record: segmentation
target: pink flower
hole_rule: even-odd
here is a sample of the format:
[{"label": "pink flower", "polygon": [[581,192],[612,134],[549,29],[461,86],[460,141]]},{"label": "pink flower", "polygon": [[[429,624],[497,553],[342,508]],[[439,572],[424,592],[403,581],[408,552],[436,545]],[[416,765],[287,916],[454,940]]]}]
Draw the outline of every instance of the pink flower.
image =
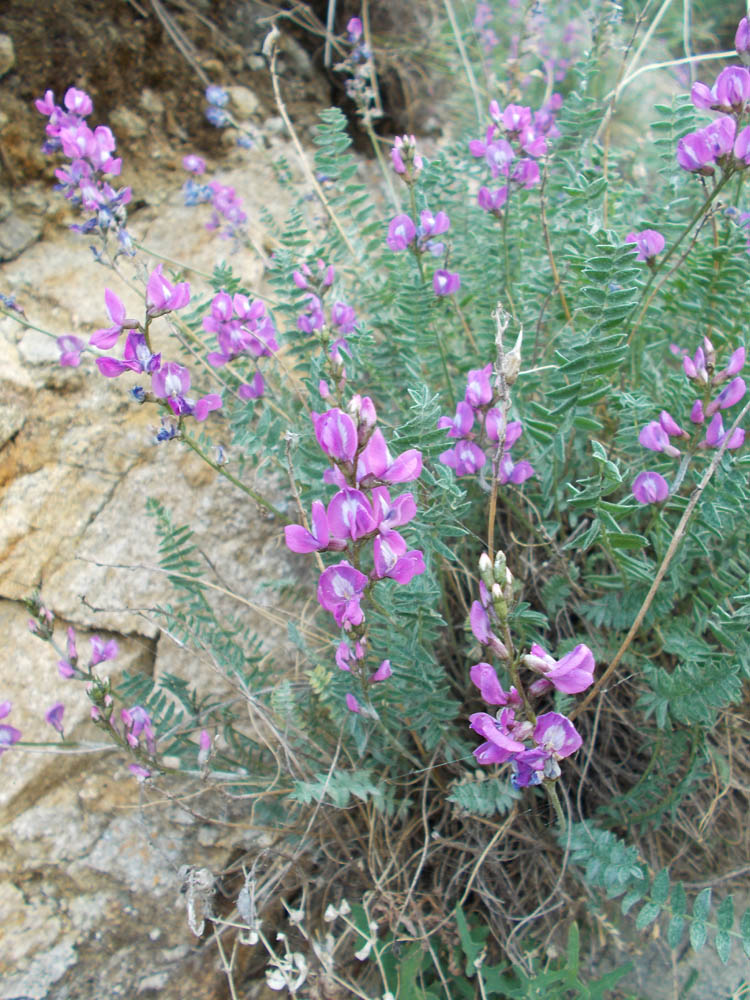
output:
[{"label": "pink flower", "polygon": [[347,628],[361,624],[364,620],[364,614],[360,606],[360,602],[368,582],[367,576],[352,567],[346,560],[334,566],[328,567],[320,576],[317,592],[318,601],[323,608],[331,613],[339,627]]},{"label": "pink flower", "polygon": [[323,503],[318,500],[314,500],[312,506],[311,518],[312,522],[312,533],[300,525],[288,525],[284,528],[287,547],[292,551],[302,553],[325,550],[329,543],[329,530],[328,521]]},{"label": "pink flower", "polygon": [[327,456],[337,462],[345,463],[353,461],[358,446],[357,429],[351,416],[336,407],[320,415],[313,412],[312,418],[318,444]]},{"label": "pink flower", "polygon": [[45,714],[45,721],[49,724],[62,736],[64,735],[62,722],[64,711],[64,705],[60,702],[56,702],[49,708]]},{"label": "pink flower", "polygon": [[642,231],[629,233],[626,237],[625,243],[634,243],[638,252],[636,260],[640,261],[648,261],[653,260],[658,253],[662,252],[665,246],[665,240],[662,234],[655,230],[647,229]]},{"label": "pink flower", "polygon": [[495,669],[489,663],[481,662],[471,667],[470,674],[471,680],[479,689],[482,697],[488,704],[504,706],[510,704],[520,705],[520,698],[515,688],[511,688],[509,692],[505,692],[498,679]]},{"label": "pink flower", "polygon": [[405,250],[414,240],[416,236],[416,228],[412,219],[407,214],[399,214],[393,218],[389,225],[386,242],[391,251],[398,252]]},{"label": "pink flower", "polygon": [[584,644],[579,644],[570,652],[565,655],[557,662],[539,644],[533,644],[530,653],[523,657],[524,664],[543,674],[543,679],[531,686],[535,694],[553,686],[558,690],[567,694],[579,693],[589,687],[593,681],[593,674],[595,667],[594,657],[589,647]]},{"label": "pink flower", "polygon": [[206,168],[205,160],[196,154],[187,154],[182,161],[183,168],[187,171],[196,175],[200,175],[204,173]]},{"label": "pink flower", "polygon": [[434,273],[433,280],[433,289],[435,294],[439,296],[446,296],[454,294],[459,290],[461,283],[459,274],[455,272],[451,272],[444,269],[439,269]]},{"label": "pink flower", "polygon": [[91,658],[90,665],[94,666],[102,662],[114,659],[118,656],[119,652],[117,643],[114,639],[107,641],[96,635],[91,637]]},{"label": "pink flower", "polygon": [[412,481],[420,477],[422,469],[422,455],[418,449],[409,449],[394,459],[388,449],[382,433],[378,427],[372,434],[365,448],[361,453],[357,462],[356,477],[358,483],[368,486],[383,482],[392,484]]},{"label": "pink flower", "polygon": [[568,718],[558,713],[551,712],[538,716],[533,735],[533,739],[539,746],[556,759],[568,757],[579,749],[582,744],[582,738]]},{"label": "pink flower", "polygon": [[632,485],[632,492],[638,502],[642,504],[650,504],[666,500],[669,494],[669,487],[667,482],[659,473],[652,471],[644,471],[637,476]]},{"label": "pink flower", "polygon": [[354,695],[350,693],[347,693],[345,700],[347,708],[354,713],[361,713],[361,708],[358,701]]},{"label": "pink flower", "polygon": [[85,347],[84,342],[72,335],[64,335],[57,338],[57,344],[61,352],[59,362],[61,366],[78,367],[80,363],[80,356]]},{"label": "pink flower", "polygon": [[103,350],[109,350],[114,346],[125,326],[136,327],[136,321],[127,321],[125,306],[116,294],[109,289],[105,287],[105,304],[113,324],[110,328],[96,330],[90,338],[90,344]]},{"label": "pink flower", "polygon": [[173,286],[162,274],[162,265],[158,264],[150,275],[147,285],[146,295],[147,311],[149,316],[155,316],[184,307],[190,301],[190,287],[188,282],[183,282]]},{"label": "pink flower", "polygon": [[735,36],[735,48],[742,61],[746,63],[748,59],[748,55],[750,51],[750,30],[747,17],[743,17],[740,21],[737,28]]},{"label": "pink flower", "polygon": [[382,682],[391,677],[392,673],[390,660],[387,659],[382,661],[378,669],[371,675],[370,680],[371,683],[377,683]]}]

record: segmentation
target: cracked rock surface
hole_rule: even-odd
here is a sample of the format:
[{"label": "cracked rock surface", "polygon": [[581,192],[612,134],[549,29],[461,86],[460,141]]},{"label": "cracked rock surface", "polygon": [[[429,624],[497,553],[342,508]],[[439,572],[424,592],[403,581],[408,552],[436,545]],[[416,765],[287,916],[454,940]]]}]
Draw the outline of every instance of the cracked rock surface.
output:
[{"label": "cracked rock surface", "polygon": [[[177,524],[189,524],[226,590],[241,596],[243,605],[223,596],[221,607],[261,637],[265,649],[284,655],[285,629],[267,613],[279,599],[259,584],[294,573],[280,530],[255,505],[180,443],[154,446],[155,408],[135,404],[127,393],[136,378],[103,379],[85,354],[80,368],[60,368],[55,341],[0,316],[0,631],[5,639],[0,698],[14,703],[9,721],[30,741],[49,742],[53,734],[43,715],[54,701],[64,702],[65,735],[92,743],[91,753],[73,754],[51,746],[9,751],[0,758],[0,999],[100,1000],[103,996],[182,998],[188,981],[191,998],[223,998],[227,985],[213,946],[196,938],[188,928],[179,868],[186,862],[220,870],[230,852],[249,843],[247,829],[218,830],[171,803],[146,810],[123,753],[107,749],[89,720],[89,706],[80,685],[58,677],[56,652],[29,633],[23,601],[36,586],[56,618],[56,640],[63,647],[68,624],[76,628],[79,652],[86,658],[91,634],[117,638],[121,655],[106,666],[115,682],[124,670],[179,674],[203,690],[220,691],[222,682],[209,661],[175,645],[148,611],[168,593],[158,562],[156,534],[144,507],[149,496],[164,504]],[[32,322],[59,335],[72,333],[84,340],[107,322],[103,293],[106,285],[123,298],[132,316],[143,313],[136,291],[93,260],[85,240],[52,223],[50,233],[3,268],[3,293],[14,295]],[[208,210],[182,206],[178,178],[152,193],[150,203],[132,215],[130,230],[154,250],[208,271],[226,258],[249,287],[262,288],[262,267],[253,251],[231,252],[231,245],[204,230]],[[221,182],[235,185],[252,221],[268,201],[280,221],[288,208],[273,181],[271,150],[243,153],[243,165],[215,171]],[[165,325],[157,332],[163,350],[176,354]],[[266,233],[256,225],[253,238],[262,244]],[[210,429],[221,440],[221,418]]]}]

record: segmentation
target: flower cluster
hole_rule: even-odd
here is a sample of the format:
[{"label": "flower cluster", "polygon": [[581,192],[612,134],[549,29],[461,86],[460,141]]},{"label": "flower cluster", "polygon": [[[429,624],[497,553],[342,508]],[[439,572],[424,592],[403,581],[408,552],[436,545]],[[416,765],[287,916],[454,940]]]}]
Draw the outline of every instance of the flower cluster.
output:
[{"label": "flower cluster", "polygon": [[341,395],[347,378],[343,355],[352,356],[346,337],[354,332],[357,319],[355,309],[341,300],[335,300],[331,306],[327,319],[324,301],[335,281],[335,269],[319,258],[313,271],[305,262],[292,276],[296,287],[309,293],[306,298],[307,308],[297,318],[297,327],[303,333],[316,335],[326,355],[326,364],[329,380],[320,380],[319,391],[322,398],[328,399],[334,390]]},{"label": "flower cluster", "polygon": [[42,98],[35,101],[35,108],[49,119],[45,130],[48,137],[42,149],[47,154],[62,152],[69,162],[54,172],[59,182],[58,188],[72,204],[91,215],[83,224],[71,226],[74,230],[84,233],[98,232],[104,239],[110,233],[115,233],[120,244],[119,252],[134,253],[130,237],[125,229],[127,205],[131,198],[130,188],[115,190],[105,179],[105,175],[117,176],[120,172],[122,160],[113,156],[116,144],[113,134],[107,126],[100,125],[92,130],[86,123],[86,119],[93,111],[92,99],[83,91],[71,87],[66,91],[62,107],[55,104],[53,91],[48,90]]},{"label": "flower cluster", "polygon": [[[410,215],[403,213],[397,215],[390,221],[386,243],[393,252],[399,252],[408,249],[418,258],[427,253],[438,258],[446,255],[446,247],[443,241],[434,239],[450,230],[450,220],[445,212],[439,211],[435,214],[427,210],[422,210],[417,224]],[[460,288],[460,277],[458,273],[449,271],[443,268],[437,268],[433,275],[433,289],[436,295],[441,296],[455,294]]]},{"label": "flower cluster", "polygon": [[[477,473],[485,464],[489,455],[492,461],[496,461],[493,472],[501,484],[509,482],[519,485],[534,474],[534,468],[526,461],[514,462],[510,452],[513,446],[522,434],[523,429],[520,421],[510,421],[505,425],[501,410],[496,406],[498,401],[496,390],[492,384],[492,365],[488,364],[484,368],[469,371],[464,399],[457,404],[455,417],[443,416],[438,419],[438,429],[447,429],[449,438],[456,439],[456,445],[439,455],[440,462],[454,470],[457,477]],[[502,454],[495,458],[502,435]]]},{"label": "flower cluster", "polygon": [[[231,296],[223,290],[217,294],[212,301],[209,315],[203,318],[204,330],[215,334],[220,350],[208,353],[207,360],[213,367],[220,368],[242,355],[249,355],[254,358],[269,357],[279,349],[276,337],[276,331],[271,317],[267,314],[265,304],[259,300],[250,301],[246,296],[239,293]],[[261,397],[264,393],[265,385],[261,373],[257,371],[251,383],[242,383],[238,389],[238,396],[244,400]]]},{"label": "flower cluster", "polygon": [[[705,176],[714,175],[717,165],[726,175],[750,165],[750,125],[746,124],[750,110],[750,70],[741,66],[730,66],[722,70],[711,87],[697,81],[691,89],[691,99],[696,109],[720,113],[718,118],[702,129],[685,136],[678,141],[676,153],[677,162],[684,170]],[[743,18],[738,27],[735,40],[737,51],[742,59],[747,53],[747,19]]]},{"label": "flower cluster", "polygon": [[210,231],[219,230],[222,237],[239,241],[246,241],[248,216],[243,207],[242,202],[234,188],[214,180],[204,183],[197,179],[205,173],[206,167],[205,161],[194,153],[183,157],[183,168],[191,175],[184,184],[182,189],[185,205],[190,206],[206,203],[210,203],[213,209],[211,217],[205,227]]},{"label": "flower cluster", "polygon": [[[672,344],[673,353],[681,357],[685,374],[693,387],[701,395],[692,403],[689,418],[697,433],[692,434],[682,428],[668,411],[662,410],[658,420],[651,421],[640,430],[639,441],[644,448],[673,457],[683,454],[673,441],[681,443],[689,456],[699,449],[717,448],[723,445],[727,437],[721,413],[740,401],[746,393],[746,383],[739,373],[745,365],[746,352],[744,347],[739,347],[732,353],[726,366],[717,372],[715,350],[708,338],[704,338],[703,344],[693,356]],[[665,501],[670,491],[668,483],[659,473],[648,469],[637,476],[631,489],[638,503],[645,504]],[[728,449],[737,450],[744,444],[745,430],[737,428],[726,443]]]},{"label": "flower cluster", "polygon": [[[97,358],[96,363],[102,375],[109,378],[117,377],[127,371],[150,375],[152,398],[164,400],[174,414],[181,418],[190,414],[198,421],[203,421],[210,411],[220,408],[223,402],[218,394],[210,394],[196,400],[189,395],[191,377],[188,369],[174,362],[163,363],[160,354],[154,354],[151,348],[149,328],[153,319],[185,307],[190,302],[190,288],[187,281],[173,285],[162,273],[162,265],[157,265],[147,281],[145,324],[127,317],[125,306],[116,294],[109,289],[105,289],[105,304],[113,326],[96,330],[90,338],[90,346],[109,351],[115,346],[124,330],[128,330],[122,358],[106,356]],[[141,402],[149,397],[141,390],[137,397]]]},{"label": "flower cluster", "polygon": [[509,185],[527,189],[534,187],[541,180],[537,160],[547,153],[548,139],[558,134],[554,122],[554,115],[563,102],[559,95],[553,95],[549,102],[535,114],[530,107],[510,104],[502,111],[497,101],[491,101],[489,107],[491,122],[486,131],[484,140],[470,140],[469,150],[475,158],[483,158],[489,167],[493,180],[503,177],[507,180],[507,184],[493,190],[485,186],[480,187],[477,197],[478,205],[486,212],[500,216],[509,194]]},{"label": "flower cluster", "polygon": [[231,123],[231,117],[225,109],[229,101],[229,95],[223,88],[218,85],[212,84],[206,88],[205,93],[207,104],[205,115],[210,124],[217,128],[221,128],[225,127]]},{"label": "flower cluster", "polygon": [[415,135],[396,136],[390,155],[393,169],[406,184],[413,184],[424,166],[423,157],[417,152]]},{"label": "flower cluster", "polygon": [[66,657],[58,661],[58,671],[61,678],[65,679],[76,678],[81,679],[85,678],[90,679],[94,667],[103,662],[115,659],[119,654],[119,649],[115,640],[104,640],[97,635],[91,636],[91,652],[88,667],[84,670],[78,666],[79,658],[74,628],[69,627],[67,632]]},{"label": "flower cluster", "polygon": [[[471,667],[470,676],[486,704],[501,707],[495,716],[483,711],[470,716],[470,727],[486,740],[474,752],[477,762],[484,765],[512,762],[513,784],[518,787],[540,784],[544,780],[554,780],[560,776],[559,761],[575,752],[581,745],[582,739],[569,719],[560,713],[550,712],[536,716],[532,710],[530,699],[542,696],[553,688],[565,694],[580,693],[591,685],[595,666],[594,657],[588,646],[580,644],[557,661],[538,644],[532,644],[530,652],[518,658],[512,651],[508,622],[509,607],[513,600],[513,579],[502,552],[498,552],[494,564],[485,553],[480,559],[480,601],[473,601],[470,616],[471,631],[486,653],[503,661],[516,683],[505,691],[492,664],[482,660]],[[524,694],[520,689],[519,669],[522,665],[541,675]]]},{"label": "flower cluster", "polygon": [[490,24],[493,18],[493,13],[489,3],[483,1],[476,4],[473,26],[476,32],[480,45],[487,56],[499,43],[499,39]]},{"label": "flower cluster", "polygon": [[[346,632],[349,640],[342,640],[336,656],[337,665],[345,671],[355,667],[363,684],[385,680],[391,673],[390,661],[384,661],[369,679],[363,674],[366,651],[365,615],[361,602],[378,582],[389,578],[404,586],[426,569],[421,550],[409,550],[406,541],[396,529],[405,526],[416,515],[416,503],[411,492],[392,497],[388,487],[416,480],[422,472],[422,455],[417,449],[411,449],[394,458],[377,423],[375,407],[370,397],[352,397],[346,412],[338,407],[312,416],[316,440],[331,464],[324,474],[324,482],[339,488],[326,506],[321,500],[312,501],[311,526],[289,525],[285,528],[286,544],[293,552],[304,553],[325,551],[343,553],[347,558],[324,569],[319,578],[317,596],[320,606],[332,615],[337,625]],[[346,698],[350,710],[359,712],[360,706],[353,694]]]}]

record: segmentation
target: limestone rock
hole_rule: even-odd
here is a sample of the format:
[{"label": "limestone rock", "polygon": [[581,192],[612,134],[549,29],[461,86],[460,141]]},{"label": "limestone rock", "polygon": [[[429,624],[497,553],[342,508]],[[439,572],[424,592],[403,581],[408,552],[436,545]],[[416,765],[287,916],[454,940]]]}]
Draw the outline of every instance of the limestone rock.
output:
[{"label": "limestone rock", "polygon": [[8,34],[0,34],[0,78],[6,75],[15,66],[15,51],[12,39]]}]

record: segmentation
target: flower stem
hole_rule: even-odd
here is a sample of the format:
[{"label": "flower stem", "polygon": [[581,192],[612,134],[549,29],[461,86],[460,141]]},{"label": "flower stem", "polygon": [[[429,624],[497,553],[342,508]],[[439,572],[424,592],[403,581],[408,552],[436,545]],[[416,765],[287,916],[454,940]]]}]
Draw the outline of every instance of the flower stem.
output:
[{"label": "flower stem", "polygon": [[249,487],[234,476],[223,466],[213,461],[190,436],[183,431],[179,438],[185,443],[211,467],[235,485],[262,507],[274,515],[286,524],[291,523],[288,517],[256,491]]}]

